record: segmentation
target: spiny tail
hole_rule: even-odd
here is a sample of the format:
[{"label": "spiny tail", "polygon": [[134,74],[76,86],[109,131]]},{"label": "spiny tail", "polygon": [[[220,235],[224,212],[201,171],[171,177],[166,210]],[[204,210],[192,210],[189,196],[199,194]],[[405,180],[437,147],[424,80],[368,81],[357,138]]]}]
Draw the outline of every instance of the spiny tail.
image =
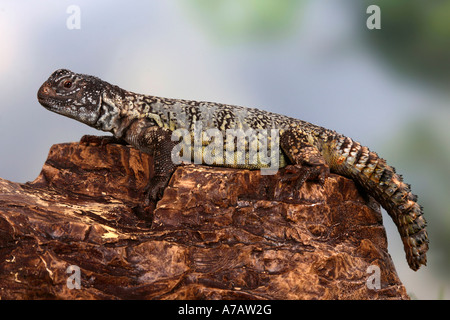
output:
[{"label": "spiny tail", "polygon": [[423,216],[422,208],[417,202],[417,196],[412,193],[408,184],[404,183],[401,175],[395,173],[395,169],[387,164],[385,160],[381,158],[374,152],[347,137],[336,135],[332,140],[336,142],[328,152],[331,171],[347,176],[355,180],[371,195],[382,205],[391,217],[396,225],[401,236],[403,242],[409,267],[415,271],[419,269],[421,265],[426,265],[426,253],[428,249],[428,237],[426,229],[426,222]]}]

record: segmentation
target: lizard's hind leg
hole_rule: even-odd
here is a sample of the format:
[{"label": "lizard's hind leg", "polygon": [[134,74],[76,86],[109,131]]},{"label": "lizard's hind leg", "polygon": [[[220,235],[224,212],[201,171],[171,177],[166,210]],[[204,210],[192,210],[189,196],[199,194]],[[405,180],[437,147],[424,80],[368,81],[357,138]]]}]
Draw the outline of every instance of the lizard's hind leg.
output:
[{"label": "lizard's hind leg", "polygon": [[329,166],[317,147],[308,142],[307,137],[303,132],[293,129],[282,132],[280,139],[280,145],[283,151],[292,163],[293,164],[286,167],[286,175],[282,177],[282,181],[296,181],[296,188],[298,189],[308,180],[318,180],[323,185],[330,172]]}]

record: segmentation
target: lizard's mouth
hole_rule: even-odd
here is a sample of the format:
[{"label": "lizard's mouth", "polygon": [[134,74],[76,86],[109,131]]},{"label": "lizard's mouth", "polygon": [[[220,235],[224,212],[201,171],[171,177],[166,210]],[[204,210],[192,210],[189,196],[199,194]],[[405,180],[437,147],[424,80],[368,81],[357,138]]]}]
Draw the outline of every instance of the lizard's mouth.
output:
[{"label": "lizard's mouth", "polygon": [[39,89],[37,94],[38,102],[47,109],[52,111],[56,111],[65,106],[62,100],[56,98],[56,93],[48,83],[44,83]]}]

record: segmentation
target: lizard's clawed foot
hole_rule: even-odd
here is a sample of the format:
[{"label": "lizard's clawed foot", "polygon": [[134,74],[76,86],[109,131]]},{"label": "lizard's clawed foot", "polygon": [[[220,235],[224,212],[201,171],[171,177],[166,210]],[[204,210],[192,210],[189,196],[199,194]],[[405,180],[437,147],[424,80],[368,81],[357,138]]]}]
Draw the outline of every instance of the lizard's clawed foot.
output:
[{"label": "lizard's clawed foot", "polygon": [[297,191],[307,180],[318,180],[322,186],[324,184],[326,179],[330,173],[329,167],[325,165],[317,165],[313,166],[303,165],[290,165],[286,167],[285,174],[281,179],[284,182],[288,181],[290,182],[295,181]]},{"label": "lizard's clawed foot", "polygon": [[145,189],[145,200],[144,205],[147,206],[151,204],[149,203],[153,203],[156,204],[162,197],[165,189],[168,183],[168,177],[154,176],[155,177],[151,178]]}]

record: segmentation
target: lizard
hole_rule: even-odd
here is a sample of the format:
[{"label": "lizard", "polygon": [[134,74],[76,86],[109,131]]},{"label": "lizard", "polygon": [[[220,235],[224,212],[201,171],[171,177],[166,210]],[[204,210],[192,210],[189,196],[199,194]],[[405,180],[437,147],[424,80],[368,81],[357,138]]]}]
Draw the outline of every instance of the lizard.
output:
[{"label": "lizard", "polygon": [[[123,141],[142,152],[152,155],[154,160],[154,175],[150,180],[148,186],[148,198],[155,202],[159,200],[178,164],[173,159],[173,151],[178,145],[177,139],[172,138],[177,130],[184,129],[190,136],[199,124],[204,129],[215,129],[223,134],[232,129],[253,130],[263,130],[276,129],[278,145],[274,149],[279,168],[285,168],[289,177],[295,181],[298,188],[307,180],[319,180],[322,184],[331,172],[350,178],[377,201],[388,213],[396,225],[401,237],[409,267],[415,271],[427,263],[428,237],[422,206],[417,203],[418,197],[412,193],[410,185],[404,182],[401,175],[381,157],[358,142],[337,132],[300,120],[286,116],[253,108],[210,102],[176,99],[133,93],[93,76],[75,73],[66,69],[58,69],[52,73],[39,89],[37,95],[39,103],[49,110],[76,120],[100,130],[112,133],[114,138]],[[266,162],[259,161],[227,162],[217,159],[208,162],[200,153],[202,163],[215,166],[226,166],[234,168],[261,169],[268,166]],[[182,155],[193,158],[199,155],[194,152],[204,153],[208,143],[202,143],[200,151],[187,151]]]}]

